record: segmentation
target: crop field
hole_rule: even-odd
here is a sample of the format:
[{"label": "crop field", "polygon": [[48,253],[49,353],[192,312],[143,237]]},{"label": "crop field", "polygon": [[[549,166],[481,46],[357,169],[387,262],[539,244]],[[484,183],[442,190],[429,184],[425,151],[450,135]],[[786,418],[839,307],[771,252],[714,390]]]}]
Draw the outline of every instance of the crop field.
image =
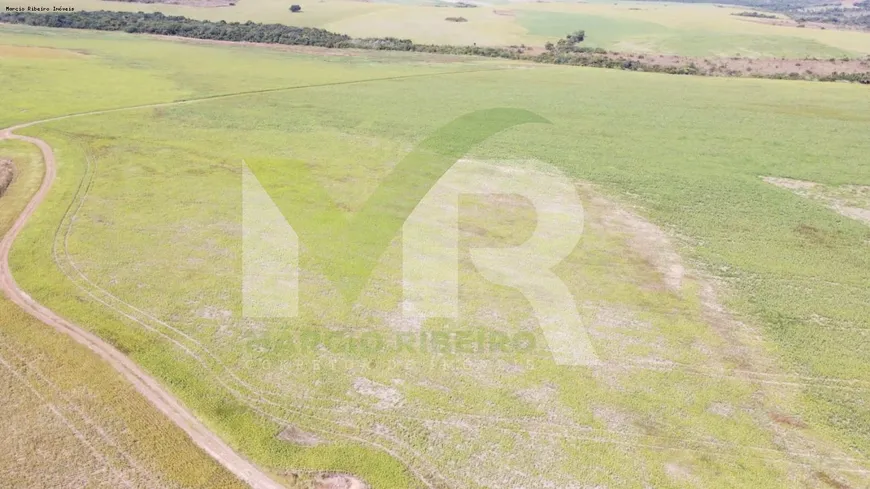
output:
[{"label": "crop field", "polygon": [[[585,45],[620,51],[675,54],[689,56],[808,57],[827,58],[870,54],[870,33],[854,31],[808,29],[767,24],[731,14],[747,9],[740,7],[719,7],[709,4],[690,4],[647,2],[495,2],[475,8],[436,7],[434,2],[371,2],[347,0],[321,0],[303,5],[303,12],[295,14],[289,12],[289,3],[272,0],[240,0],[235,6],[216,8],[174,5],[113,2],[101,0],[71,0],[66,4],[81,10],[159,11],[167,14],[207,20],[246,21],[317,27],[358,37],[392,36],[427,43],[466,45],[472,44],[498,46],[523,44],[539,47],[580,28],[588,33]],[[53,6],[52,0],[12,0],[8,5]],[[462,16],[469,22],[445,22],[445,17]]]},{"label": "crop field", "polygon": [[[313,473],[352,474],[376,489],[438,488],[865,487],[870,469],[870,246],[870,226],[835,206],[862,209],[870,181],[867,88],[858,85],[689,77],[401,53],[310,51],[160,40],[125,35],[0,26],[0,126],[78,114],[15,131],[50,143],[59,160],[56,185],[14,247],[10,262],[16,280],[33,298],[112,343],[161,381],[225,441],[290,487],[305,485]],[[542,230],[532,201],[512,194],[471,194],[461,177],[451,180],[463,194],[449,210],[457,214],[459,306],[456,318],[416,316],[406,303],[408,274],[405,219],[415,206],[409,195],[448,158],[461,168],[515,175],[545,166],[564,177],[582,204],[582,225]],[[535,304],[509,282],[481,272],[479,250],[510,250],[543,231],[551,244],[577,234],[563,260],[553,265],[598,362],[566,366],[555,353],[576,346],[555,343]],[[298,313],[275,318],[247,311],[249,206],[268,200],[277,218],[256,229],[280,230],[284,217],[299,236]],[[7,327],[33,348],[52,348],[60,339],[32,332],[25,317],[13,316]],[[0,157],[34,160],[26,144],[3,142]],[[438,223],[425,229],[424,243],[437,243],[452,231]],[[814,192],[796,193],[794,181],[815,183]],[[421,272],[440,277],[436,266],[418,261]],[[117,407],[131,395],[113,396]]]}]

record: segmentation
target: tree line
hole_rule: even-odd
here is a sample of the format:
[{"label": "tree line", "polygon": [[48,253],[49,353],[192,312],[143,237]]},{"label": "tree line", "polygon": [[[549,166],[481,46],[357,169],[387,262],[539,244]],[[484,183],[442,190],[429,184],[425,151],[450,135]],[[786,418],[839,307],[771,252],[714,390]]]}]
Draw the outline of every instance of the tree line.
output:
[{"label": "tree line", "polygon": [[[92,11],[65,13],[0,12],[0,23],[20,24],[44,27],[82,29],[163,35],[212,40],[310,46],[329,48],[349,48],[479,56],[532,61],[542,63],[609,68],[626,70],[688,75],[724,75],[722,73],[699,67],[692,63],[681,66],[663,65],[625,57],[602,49],[579,46],[586,36],[584,30],[575,31],[556,43],[548,43],[546,51],[538,54],[527,53],[526,46],[495,47],[418,44],[410,40],[390,37],[378,38],[357,38],[317,28],[287,26],[282,24],[243,23],[235,22],[196,20],[180,16],[168,16],[160,13]],[[870,72],[864,73],[840,73],[811,79],[830,81],[846,80],[870,84]],[[753,74],[748,76],[772,78],[804,78],[800,75],[790,73],[769,75]],[[734,77],[740,73],[723,73]]]},{"label": "tree line", "polygon": [[750,17],[755,18],[772,19],[776,19],[777,17],[776,15],[750,11],[742,11],[744,12],[733,13],[730,15],[735,16]]}]

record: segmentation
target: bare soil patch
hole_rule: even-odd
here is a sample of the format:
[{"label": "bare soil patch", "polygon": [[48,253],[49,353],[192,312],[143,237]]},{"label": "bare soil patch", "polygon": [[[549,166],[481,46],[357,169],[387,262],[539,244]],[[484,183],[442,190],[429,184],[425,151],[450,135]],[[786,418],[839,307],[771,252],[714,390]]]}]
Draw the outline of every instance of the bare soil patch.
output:
[{"label": "bare soil patch", "polygon": [[323,474],[316,477],[314,481],[314,489],[368,489],[368,485],[357,478],[346,474]]},{"label": "bare soil patch", "polygon": [[851,489],[852,486],[850,486],[835,479],[826,473],[819,471],[815,473],[817,479],[831,487],[837,489]]},{"label": "bare soil patch", "polygon": [[772,412],[770,415],[771,420],[776,423],[793,427],[798,428],[805,428],[808,426],[802,420],[796,417],[781,413],[776,412]]},{"label": "bare soil patch", "polygon": [[[841,215],[861,222],[870,226],[870,186],[862,185],[847,185],[837,188],[828,188],[818,183],[777,177],[763,177],[764,182],[789,190],[802,197],[820,202]],[[819,233],[807,226],[803,225],[795,230],[811,239]]]},{"label": "bare soil patch", "polygon": [[600,197],[594,197],[597,206],[607,209],[603,218],[604,224],[607,228],[629,236],[629,244],[634,251],[651,265],[661,274],[663,283],[669,290],[676,291],[681,290],[685,270],[681,258],[674,249],[670,237],[660,228],[623,208]]},{"label": "bare soil patch", "polygon": [[322,440],[314,434],[306,432],[294,426],[288,426],[276,436],[279,440],[306,447],[311,447],[316,446],[322,443]]},{"label": "bare soil patch", "polygon": [[0,197],[4,194],[14,178],[15,174],[15,168],[13,162],[9,160],[0,159]]},{"label": "bare soil patch", "polygon": [[377,399],[375,409],[388,409],[400,406],[404,401],[403,397],[399,391],[394,388],[361,377],[354,380],[353,385],[353,389],[359,394]]}]

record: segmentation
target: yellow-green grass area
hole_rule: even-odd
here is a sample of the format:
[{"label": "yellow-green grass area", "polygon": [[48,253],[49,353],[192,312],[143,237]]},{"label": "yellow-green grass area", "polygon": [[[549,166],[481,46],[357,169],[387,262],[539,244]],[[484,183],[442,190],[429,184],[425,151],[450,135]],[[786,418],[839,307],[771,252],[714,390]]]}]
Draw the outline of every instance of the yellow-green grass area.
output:
[{"label": "yellow-green grass area", "polygon": [[[279,49],[227,46],[139,38],[118,34],[45,30],[4,26],[0,30],[0,73],[3,107],[0,113],[0,127],[70,114],[254,91],[350,82],[360,79],[386,79],[408,75],[416,76],[460,70],[497,69],[510,63],[488,63],[469,58],[418,56],[394,52],[372,58],[366,53],[346,53],[324,57]],[[51,332],[7,302],[1,302],[4,358],[15,371],[15,378],[4,376],[4,413],[21,424],[4,424],[15,449],[4,450],[2,481],[27,487],[60,487],[70,480],[117,487],[121,476],[138,485],[169,487],[235,487],[236,481],[217,468],[140,399],[110,369],[60,335]],[[40,182],[42,164],[35,149],[21,142],[3,142],[2,157],[13,159],[20,173],[2,201],[3,226],[8,226]],[[40,400],[53,404],[98,450],[96,457],[109,458],[108,474],[88,476],[104,469],[90,459],[86,446],[67,445],[69,436],[43,409],[33,410],[33,403]],[[44,460],[30,452],[36,446],[48,453],[68,454],[74,451],[83,464],[43,466]],[[123,467],[128,458],[139,465],[134,472]],[[58,163],[62,173],[68,161],[62,158]],[[56,435],[54,445],[42,441]],[[62,177],[58,184],[61,193],[65,183]],[[420,68],[409,73],[408,66]],[[335,62],[336,71],[327,67]],[[126,429],[122,437],[116,431]]]},{"label": "yellow-green grass area", "polygon": [[[85,348],[27,315],[11,302],[1,299],[0,304],[0,413],[4,421],[0,427],[3,448],[0,452],[0,480],[4,487],[159,487],[240,489],[244,486],[203,452],[143,398],[118,374]],[[5,232],[41,183],[44,168],[40,153],[32,145],[13,141],[0,142],[0,156],[14,161],[17,169],[16,179],[0,200],[0,234]]]},{"label": "yellow-green grass area", "polygon": [[[290,13],[286,3],[274,0],[240,0],[235,7],[205,8],[188,6],[110,2],[99,0],[71,0],[69,5],[81,10],[108,10],[158,12],[206,20],[249,21],[325,28],[334,31],[360,37],[392,37],[410,38],[417,42],[464,45],[520,45],[539,46],[582,28],[587,34],[586,45],[621,51],[663,53],[693,56],[811,57],[827,58],[870,54],[870,33],[831,29],[825,30],[773,25],[730,14],[747,9],[709,4],[691,4],[648,2],[501,2],[474,8],[437,7],[427,2],[369,2],[338,0],[325,0],[303,5],[303,13]],[[8,5],[54,6],[49,0],[14,1]],[[445,17],[462,16],[469,20],[463,23],[446,22]]]},{"label": "yellow-green grass area", "polygon": [[731,15],[740,8],[721,8],[707,4],[668,4],[641,2],[622,2],[616,5],[595,3],[578,5],[562,4],[520,4],[516,11],[517,22],[526,29],[530,36],[557,36],[583,28],[587,34],[586,45],[619,51],[661,53],[691,56],[733,56],[801,58],[806,57],[828,58],[866,54],[870,45],[870,35],[859,32],[810,30],[794,27],[767,25]]},{"label": "yellow-green grass area", "polygon": [[[162,38],[143,43],[143,37],[126,34],[60,30],[4,25],[0,27],[0,88],[4,94],[0,126],[5,127],[18,123],[77,113],[263,90],[299,87],[408,75],[408,64],[420,67],[413,75],[511,66],[511,62],[492,62],[469,57],[443,56],[420,56],[413,53],[385,53],[377,56],[364,51],[313,51],[308,54],[286,47],[256,49],[252,46],[226,45],[189,40],[182,42]],[[287,59],[294,59],[292,66],[281,62]],[[69,42],[76,38],[74,48]]]},{"label": "yellow-green grass area", "polygon": [[[130,66],[150,65],[184,92],[175,62],[194,50],[206,68],[222,60],[257,63],[259,73],[294,73],[298,65],[313,79],[321,67],[334,80],[381,70],[421,76],[292,90],[68,119],[21,130],[51,143],[61,163],[57,186],[13,251],[12,268],[20,284],[35,298],[106,338],[155,375],[233,446],[274,473],[295,469],[342,471],[359,475],[376,488],[441,487],[698,487],[823,487],[831,481],[861,488],[870,455],[868,411],[868,228],[821,205],[765,183],[759,176],[779,176],[834,185],[870,183],[866,131],[870,102],[861,86],[756,80],[712,79],[534,65],[511,65],[500,71],[439,75],[429,63],[330,58],[143,39],[52,32],[43,42],[50,47],[111,52]],[[355,270],[355,247],[331,245],[335,264],[312,264],[305,230],[323,231],[333,203],[345,212],[357,213],[398,162],[437,129],[468,112],[504,107],[531,111],[552,122],[515,126],[472,148],[466,158],[498,162],[539,160],[556,166],[576,181],[588,215],[580,244],[555,270],[571,292],[603,364],[597,368],[554,365],[530,305],[517,291],[488,283],[469,262],[469,248],[516,245],[535,224],[527,203],[508,199],[464,199],[461,213],[460,319],[415,321],[402,315],[401,240],[390,242],[353,307],[346,307],[328,275]],[[289,320],[242,317],[242,164],[245,160],[281,209],[311,208],[287,217],[300,232],[302,259],[300,316]],[[347,336],[466,333],[533,335],[535,347],[520,351],[436,351],[412,347],[383,351],[344,342]],[[687,267],[702,271],[686,275],[678,289],[667,287],[660,261],[650,250],[668,254],[667,245],[613,206],[636,210],[670,234]],[[318,438],[316,446],[294,444],[276,437],[289,424]],[[738,317],[730,320],[710,298],[711,283]],[[35,44],[33,33],[6,32],[6,44]],[[45,113],[52,109],[25,105],[14,83],[3,99]],[[332,334],[324,347],[306,343],[313,331]],[[221,83],[240,84],[217,72],[210,85],[218,93]],[[117,38],[130,43],[129,55],[108,45]],[[314,184],[300,187],[297,171],[311,173]],[[170,58],[162,72],[152,50]],[[383,238],[372,227],[359,238]],[[70,75],[91,65],[69,66]]]}]

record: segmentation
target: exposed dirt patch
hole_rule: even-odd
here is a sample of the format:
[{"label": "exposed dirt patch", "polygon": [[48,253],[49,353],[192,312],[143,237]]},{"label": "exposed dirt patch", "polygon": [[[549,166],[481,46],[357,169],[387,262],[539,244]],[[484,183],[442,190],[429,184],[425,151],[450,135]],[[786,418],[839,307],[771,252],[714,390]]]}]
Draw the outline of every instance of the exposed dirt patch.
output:
[{"label": "exposed dirt patch", "polygon": [[727,403],[717,402],[710,405],[707,410],[708,412],[724,417],[731,417],[734,413],[734,407]]},{"label": "exposed dirt patch", "polygon": [[14,178],[15,174],[15,168],[13,162],[9,160],[0,159],[0,197],[4,194]]},{"label": "exposed dirt patch", "polygon": [[[589,304],[588,307],[596,311],[594,319],[588,330],[591,337],[597,340],[600,344],[599,348],[609,357],[618,358],[633,358],[637,361],[655,365],[659,368],[666,368],[670,366],[669,362],[663,359],[665,349],[665,341],[655,330],[652,324],[647,321],[638,320],[631,310],[617,305],[599,304]],[[648,349],[648,353],[639,359],[637,353],[631,354],[632,349],[638,348]]]},{"label": "exposed dirt patch", "polygon": [[311,447],[316,446],[322,443],[322,440],[314,434],[306,432],[294,426],[288,426],[277,435],[277,438],[282,441],[306,447]]},{"label": "exposed dirt patch", "polygon": [[374,407],[377,409],[387,409],[399,407],[403,404],[404,400],[400,392],[394,388],[375,382],[365,378],[356,378],[353,383],[353,388],[357,393],[377,399],[378,401]]},{"label": "exposed dirt patch", "polygon": [[643,434],[643,430],[639,429],[636,424],[634,415],[626,411],[606,406],[595,406],[592,409],[595,420],[605,425],[608,430],[621,433]]},{"label": "exposed dirt patch", "polygon": [[792,190],[808,190],[817,186],[817,184],[813,182],[789,179],[788,178],[770,177],[764,177],[765,182],[784,188]]},{"label": "exposed dirt patch", "polygon": [[[870,225],[870,186],[862,185],[846,185],[838,187],[830,187],[813,182],[775,177],[763,177],[764,182],[787,189],[802,197],[821,202],[831,209],[844,216]],[[815,241],[819,239],[819,231],[810,226],[800,225],[796,230],[799,234]]]},{"label": "exposed dirt patch", "polygon": [[314,489],[368,489],[369,486],[357,478],[344,474],[324,474],[316,477],[314,481]]},{"label": "exposed dirt patch", "polygon": [[853,219],[858,220],[870,225],[870,209],[857,208],[853,207],[844,206],[834,207],[838,212],[845,216]]},{"label": "exposed dirt patch", "polygon": [[808,426],[802,420],[794,416],[776,412],[772,412],[770,415],[771,420],[779,424],[785,425],[797,428],[805,428]]},{"label": "exposed dirt patch", "polygon": [[664,285],[673,292],[681,289],[685,271],[681,258],[674,250],[671,239],[662,229],[625,209],[600,197],[593,197],[595,204],[605,210],[603,217],[604,226],[612,230],[627,235],[629,244],[634,251],[651,265],[661,274]]},{"label": "exposed dirt patch", "polygon": [[673,480],[677,482],[690,482],[694,485],[700,482],[697,477],[692,474],[690,470],[676,463],[667,463],[665,466],[665,473]]},{"label": "exposed dirt patch", "polygon": [[819,471],[814,474],[817,479],[827,485],[836,489],[851,489],[851,486],[835,479],[826,473]]}]

